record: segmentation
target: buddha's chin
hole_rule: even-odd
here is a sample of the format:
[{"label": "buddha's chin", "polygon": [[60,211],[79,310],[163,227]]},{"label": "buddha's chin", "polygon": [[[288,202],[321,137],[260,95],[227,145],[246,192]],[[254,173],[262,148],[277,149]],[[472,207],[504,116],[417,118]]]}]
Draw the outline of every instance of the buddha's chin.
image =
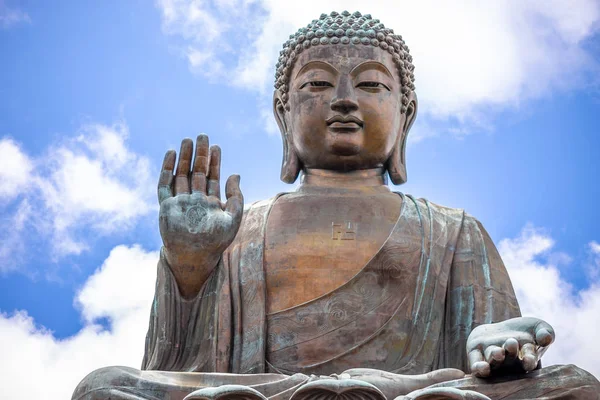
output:
[{"label": "buddha's chin", "polygon": [[353,156],[359,154],[361,150],[361,142],[359,138],[355,137],[355,135],[342,134],[338,134],[331,138],[329,144],[331,153],[340,156]]}]

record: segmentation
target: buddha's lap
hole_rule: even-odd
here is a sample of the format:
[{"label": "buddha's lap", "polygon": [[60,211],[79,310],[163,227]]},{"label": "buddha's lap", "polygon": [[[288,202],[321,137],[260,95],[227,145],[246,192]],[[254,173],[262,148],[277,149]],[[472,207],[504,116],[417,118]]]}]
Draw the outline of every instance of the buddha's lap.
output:
[{"label": "buddha's lap", "polygon": [[[239,375],[235,374],[150,371],[142,371],[126,367],[107,367],[92,372],[79,384],[73,395],[73,400],[111,399],[116,400],[171,400],[182,399],[188,394],[200,388],[234,384],[252,387],[268,397],[286,391],[291,395],[295,389],[309,380],[308,376],[300,374],[290,376],[274,374]],[[600,382],[590,373],[573,365],[557,365],[548,367],[523,375],[485,379],[470,377],[434,385],[430,387],[450,387],[466,390],[472,390],[486,395],[491,398],[514,399],[533,399],[537,398],[552,399],[600,399]]]}]

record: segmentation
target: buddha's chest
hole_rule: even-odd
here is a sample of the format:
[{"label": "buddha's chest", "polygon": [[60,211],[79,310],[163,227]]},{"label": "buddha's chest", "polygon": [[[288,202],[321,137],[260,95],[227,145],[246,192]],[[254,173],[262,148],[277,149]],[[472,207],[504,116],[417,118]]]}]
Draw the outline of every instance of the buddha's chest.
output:
[{"label": "buddha's chest", "polygon": [[279,199],[273,207],[268,220],[265,242],[265,263],[267,294],[267,313],[276,312],[312,300],[337,288],[352,278],[377,252],[385,241],[396,222],[400,211],[401,198],[392,192],[379,195],[369,196],[350,195],[334,196],[290,194]]}]

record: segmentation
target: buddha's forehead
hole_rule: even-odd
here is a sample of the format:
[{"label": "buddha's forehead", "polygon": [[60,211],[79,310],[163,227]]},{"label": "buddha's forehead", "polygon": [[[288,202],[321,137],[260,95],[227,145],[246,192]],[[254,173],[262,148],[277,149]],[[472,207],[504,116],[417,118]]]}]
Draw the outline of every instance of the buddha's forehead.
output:
[{"label": "buddha's forehead", "polygon": [[[382,64],[391,72],[395,79],[398,79],[397,68],[390,53],[379,48],[372,46],[345,44],[332,44],[324,46],[316,46],[308,49],[300,54],[294,64],[291,75],[292,81],[301,69],[310,63],[318,61],[329,64],[341,73],[348,73],[358,66],[367,62],[371,61]],[[313,63],[317,65],[320,63]]]}]

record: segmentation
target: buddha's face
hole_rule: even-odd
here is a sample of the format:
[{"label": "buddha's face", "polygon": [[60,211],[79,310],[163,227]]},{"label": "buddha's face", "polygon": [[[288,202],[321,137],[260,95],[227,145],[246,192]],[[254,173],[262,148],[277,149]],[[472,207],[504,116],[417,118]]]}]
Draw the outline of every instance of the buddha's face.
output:
[{"label": "buddha's face", "polygon": [[288,105],[284,115],[286,127],[292,138],[292,146],[304,167],[347,171],[380,167],[385,164],[398,140],[404,133],[406,114],[401,114],[401,85],[396,65],[388,52],[373,46],[338,44],[312,47],[302,52],[295,62],[290,76]]}]

